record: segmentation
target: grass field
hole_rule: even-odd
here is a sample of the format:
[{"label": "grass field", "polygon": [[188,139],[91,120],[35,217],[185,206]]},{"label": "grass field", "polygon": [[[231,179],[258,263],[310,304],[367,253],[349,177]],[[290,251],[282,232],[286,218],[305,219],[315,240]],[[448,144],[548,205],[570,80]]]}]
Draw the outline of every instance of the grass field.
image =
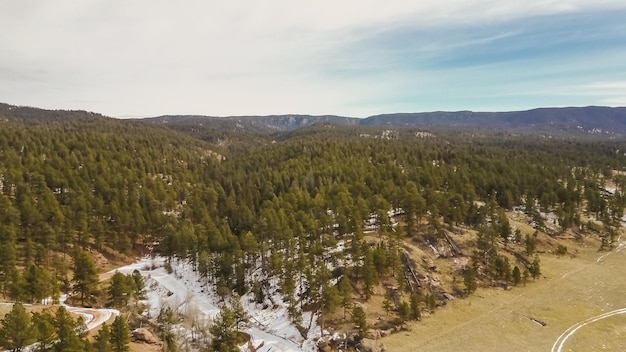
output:
[{"label": "grass field", "polygon": [[[594,241],[566,243],[568,248],[578,250],[577,258],[559,257],[545,253],[541,258],[542,278],[523,287],[515,288],[509,291],[494,289],[479,289],[471,298],[454,300],[430,317],[409,325],[410,331],[393,335],[382,340],[389,350],[395,352],[432,351],[550,351],[558,337],[572,325],[603,313],[626,307],[626,251],[597,252],[598,244]],[[626,350],[626,314],[614,316],[592,323],[577,330],[563,345],[562,351]],[[544,327],[529,318],[534,318],[546,323]]]}]

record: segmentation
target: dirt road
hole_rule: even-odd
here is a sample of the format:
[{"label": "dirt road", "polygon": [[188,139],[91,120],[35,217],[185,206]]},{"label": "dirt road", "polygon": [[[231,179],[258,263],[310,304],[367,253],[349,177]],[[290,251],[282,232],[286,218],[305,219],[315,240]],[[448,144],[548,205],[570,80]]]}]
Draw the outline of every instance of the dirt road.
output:
[{"label": "dirt road", "polygon": [[[558,351],[563,350],[582,351],[595,349],[626,350],[626,332],[623,327],[626,316],[619,313],[626,305],[623,294],[626,290],[626,280],[621,279],[626,273],[626,243],[609,253],[598,253],[593,245],[583,248],[578,258],[561,257],[542,255],[542,271],[545,277],[524,287],[508,291],[489,289],[478,290],[472,297],[453,301],[430,317],[410,325],[411,332],[403,332],[383,339],[389,350],[402,352],[423,351],[448,351],[469,350],[492,351]],[[530,317],[545,322],[545,326],[535,323]]]},{"label": "dirt road", "polygon": [[66,308],[69,312],[83,317],[83,318],[88,330],[92,330],[98,327],[108,320],[113,316],[116,316],[120,314],[118,310],[114,309],[99,309],[91,308],[75,307],[69,306],[65,303],[67,296],[63,295],[60,299],[61,305]]}]

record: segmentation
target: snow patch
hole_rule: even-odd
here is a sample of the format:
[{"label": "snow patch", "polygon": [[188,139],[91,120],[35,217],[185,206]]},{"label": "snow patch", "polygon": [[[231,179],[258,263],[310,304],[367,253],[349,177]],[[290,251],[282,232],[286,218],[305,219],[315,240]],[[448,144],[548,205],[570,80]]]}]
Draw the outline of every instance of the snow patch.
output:
[{"label": "snow patch", "polygon": [[[172,259],[170,263],[172,269],[169,274],[165,267],[166,257],[145,257],[132,264],[115,269],[111,273],[118,271],[124,274],[129,274],[136,270],[140,272],[144,279],[146,288],[146,303],[150,306],[145,314],[155,318],[163,307],[168,307],[184,315],[195,315],[199,320],[210,321],[217,315],[222,304],[211,285],[205,285],[203,280],[187,261]],[[277,288],[277,282],[273,282],[272,289],[268,298],[272,304],[259,304],[255,302],[253,293],[248,293],[241,297],[241,303],[250,318],[250,326],[244,331],[250,334],[252,344],[258,352],[281,351],[296,352],[300,351],[309,352],[317,351],[315,340],[321,333],[316,323],[315,316],[309,312],[302,312],[302,324],[308,332],[307,337],[303,338],[296,326],[290,322],[287,312],[287,306],[283,300]],[[247,351],[248,347],[242,347],[242,351]],[[261,272],[254,272],[257,277]]]}]

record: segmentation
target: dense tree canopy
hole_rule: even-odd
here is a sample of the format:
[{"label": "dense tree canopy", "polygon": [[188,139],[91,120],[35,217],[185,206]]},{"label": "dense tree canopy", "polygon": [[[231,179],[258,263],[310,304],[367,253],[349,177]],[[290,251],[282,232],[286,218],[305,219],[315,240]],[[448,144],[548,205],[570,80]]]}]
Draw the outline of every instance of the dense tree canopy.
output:
[{"label": "dense tree canopy", "polygon": [[[425,246],[446,240],[446,230],[458,225],[478,231],[472,265],[462,271],[466,294],[474,292],[478,275],[487,275],[497,283],[520,283],[521,268],[512,269],[507,256],[496,250],[496,244],[516,239],[505,212],[521,208],[542,229],[544,212],[555,213],[561,230],[581,225],[580,208],[603,221],[598,232],[610,247],[624,207],[625,140],[552,139],[528,135],[458,131],[439,131],[431,138],[418,138],[413,130],[402,130],[389,139],[366,137],[360,129],[323,125],[287,134],[254,138],[248,145],[243,137],[235,147],[218,146],[222,137],[208,138],[215,145],[160,126],[93,116],[82,118],[24,121],[0,120],[0,290],[5,296],[32,303],[71,288],[84,304],[90,304],[98,292],[97,269],[87,253],[108,250],[129,253],[153,246],[161,255],[189,260],[221,296],[253,290],[258,301],[264,301],[264,282],[247,280],[251,271],[259,264],[267,275],[277,277],[292,320],[297,322],[303,306],[313,307],[323,313],[342,307],[345,315],[354,294],[367,301],[382,278],[394,278],[401,289],[405,284],[400,242],[408,237]],[[116,274],[108,291],[109,304],[120,307],[143,296],[141,276]],[[423,297],[412,296],[405,318],[419,319]],[[538,258],[525,269],[535,278],[541,276]],[[535,244],[532,236],[525,238],[526,256],[533,254]],[[42,339],[47,335],[44,319],[35,324]],[[227,311],[221,317],[222,323],[232,325]]]}]

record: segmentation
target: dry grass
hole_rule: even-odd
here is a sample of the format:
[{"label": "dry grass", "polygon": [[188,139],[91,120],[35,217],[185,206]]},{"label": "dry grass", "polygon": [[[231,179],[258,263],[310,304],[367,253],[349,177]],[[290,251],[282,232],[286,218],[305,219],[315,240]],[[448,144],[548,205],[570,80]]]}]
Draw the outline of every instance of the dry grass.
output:
[{"label": "dry grass", "polygon": [[159,345],[155,345],[140,343],[131,342],[130,345],[130,351],[133,352],[154,352],[161,351],[161,347]]},{"label": "dry grass", "polygon": [[[626,290],[626,280],[621,279],[626,272],[626,251],[614,253],[597,262],[604,253],[597,253],[598,243],[588,239],[583,242],[562,241],[570,250],[578,253],[578,258],[562,257],[546,254],[541,257],[543,278],[535,282],[529,282],[526,287],[515,288],[510,291],[494,289],[480,289],[468,299],[454,300],[431,317],[410,325],[411,331],[399,333],[383,340],[389,350],[401,352],[420,351],[550,351],[555,340],[568,328],[578,322],[599,314],[624,307],[624,294]],[[585,351],[596,349],[626,350],[626,345],[624,324],[626,316],[615,316],[581,328],[564,346],[564,350]],[[548,324],[543,327],[530,320],[530,316]]]}]

